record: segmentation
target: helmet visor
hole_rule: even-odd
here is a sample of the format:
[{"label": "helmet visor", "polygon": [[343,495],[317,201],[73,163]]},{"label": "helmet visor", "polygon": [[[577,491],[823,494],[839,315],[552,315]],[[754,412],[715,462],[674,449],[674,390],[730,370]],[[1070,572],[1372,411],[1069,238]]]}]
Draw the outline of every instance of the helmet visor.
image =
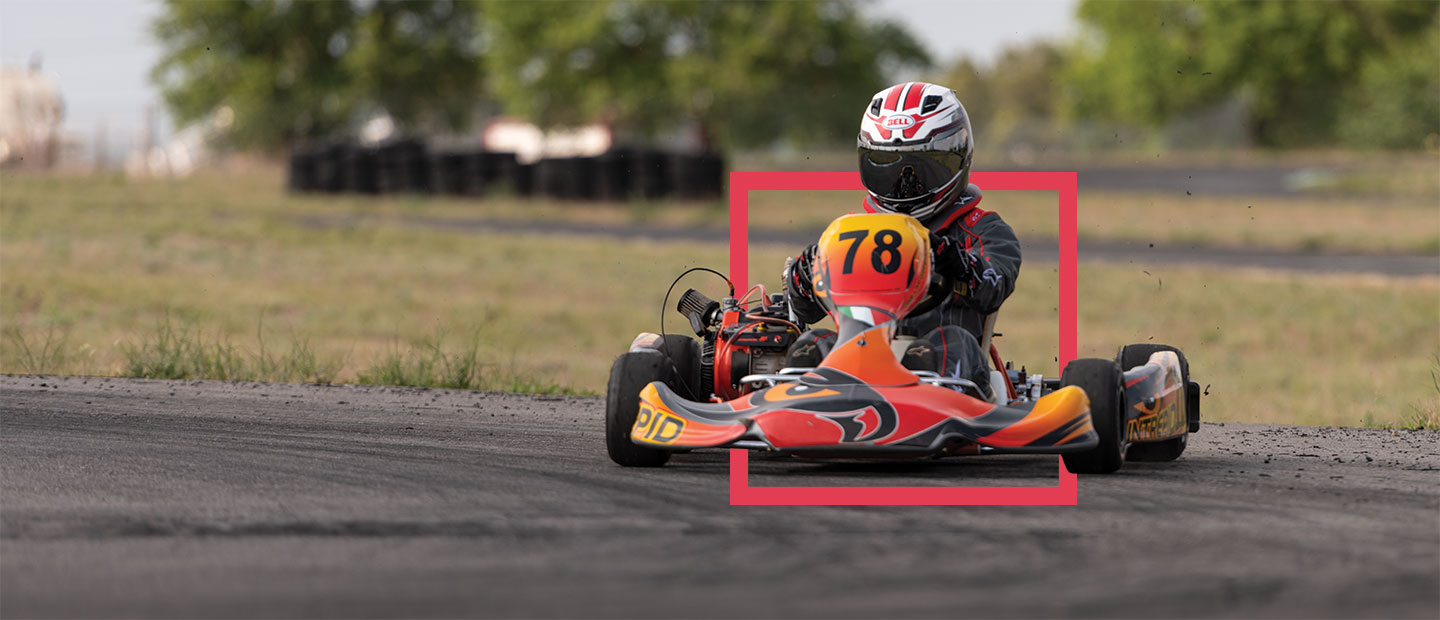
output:
[{"label": "helmet visor", "polygon": [[878,150],[861,147],[859,151],[859,167],[863,185],[877,198],[893,206],[902,207],[908,203],[922,203],[936,192],[946,187],[961,171],[964,161],[961,155],[948,151],[925,151],[903,152]]}]

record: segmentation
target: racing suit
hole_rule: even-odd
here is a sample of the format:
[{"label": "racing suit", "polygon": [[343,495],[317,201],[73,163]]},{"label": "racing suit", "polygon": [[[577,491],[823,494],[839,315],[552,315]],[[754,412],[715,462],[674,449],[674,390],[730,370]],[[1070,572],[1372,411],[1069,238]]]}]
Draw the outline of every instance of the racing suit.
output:
[{"label": "racing suit", "polygon": [[[968,379],[976,383],[983,393],[989,393],[989,369],[979,343],[986,317],[998,310],[1014,289],[1021,262],[1020,244],[1013,230],[998,214],[977,208],[983,196],[979,188],[971,183],[952,206],[930,218],[935,270],[956,280],[955,289],[947,300],[929,312],[902,320],[897,333],[918,337],[905,356],[904,364],[914,370],[934,369],[944,376]],[[812,366],[834,346],[835,332],[827,329],[811,329],[801,336],[791,348],[787,364]],[[816,301],[812,290],[792,291],[796,286],[788,276],[783,284],[798,318],[807,324],[818,322],[826,315],[823,307]],[[867,212],[876,212],[868,199],[865,204]],[[938,362],[939,368],[923,368]],[[915,360],[934,359],[926,364]],[[927,347],[939,354],[928,353]]]}]

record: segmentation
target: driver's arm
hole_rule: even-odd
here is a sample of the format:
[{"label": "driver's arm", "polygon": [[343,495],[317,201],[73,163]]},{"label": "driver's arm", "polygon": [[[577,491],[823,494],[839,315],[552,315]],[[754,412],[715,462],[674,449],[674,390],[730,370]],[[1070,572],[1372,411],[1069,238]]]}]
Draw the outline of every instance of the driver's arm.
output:
[{"label": "driver's arm", "polygon": [[965,305],[982,314],[989,314],[998,310],[1014,289],[1021,263],[1020,244],[1012,228],[995,213],[987,213],[967,228],[964,221],[960,222],[942,232],[946,239],[964,250],[968,264],[967,273],[949,275],[961,275],[966,291],[960,298]]},{"label": "driver's arm", "polygon": [[813,244],[804,249],[799,256],[788,262],[782,273],[782,288],[791,309],[799,320],[807,325],[812,325],[824,319],[827,314],[823,306],[815,296],[811,279],[811,270],[817,246]]}]

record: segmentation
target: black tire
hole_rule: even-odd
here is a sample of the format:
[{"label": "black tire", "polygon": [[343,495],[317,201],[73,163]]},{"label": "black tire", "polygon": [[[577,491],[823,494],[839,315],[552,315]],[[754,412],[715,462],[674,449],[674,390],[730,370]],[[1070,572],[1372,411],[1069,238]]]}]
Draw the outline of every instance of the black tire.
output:
[{"label": "black tire", "polygon": [[[1172,345],[1147,344],[1133,344],[1122,347],[1116,358],[1123,372],[1145,364],[1153,353],[1167,351],[1176,353],[1180,361],[1182,377],[1182,386],[1189,391],[1190,381],[1188,361],[1182,352]],[[1188,434],[1156,442],[1134,443],[1127,449],[1126,460],[1141,462],[1167,462],[1176,460],[1186,449]],[[1187,393],[1187,408],[1190,401]]]},{"label": "black tire", "polygon": [[1065,386],[1076,386],[1084,389],[1090,401],[1092,422],[1099,437],[1099,443],[1094,449],[1080,453],[1063,454],[1064,464],[1072,473],[1099,474],[1111,473],[1119,469],[1124,459],[1124,414],[1123,376],[1118,364],[1110,360],[1094,359],[1080,359],[1068,363],[1062,373],[1061,384]]},{"label": "black tire", "polygon": [[1187,384],[1189,380],[1189,370],[1188,361],[1183,353],[1178,349],[1172,346],[1160,344],[1147,344],[1133,344],[1122,347],[1117,355],[1116,361],[1120,364],[1122,372],[1127,371],[1135,367],[1145,364],[1153,353],[1161,351],[1168,351],[1176,353],[1180,361],[1183,379]]},{"label": "black tire", "polygon": [[666,463],[670,456],[669,452],[638,445],[633,442],[630,435],[638,414],[639,394],[644,387],[653,381],[672,382],[675,375],[671,361],[661,352],[642,351],[624,353],[615,360],[607,387],[606,410],[606,444],[609,455],[613,461],[620,465],[630,467],[658,467]]},{"label": "black tire", "polygon": [[1188,433],[1178,437],[1156,442],[1137,443],[1130,446],[1127,451],[1126,460],[1141,462],[1167,462],[1176,460],[1184,451],[1187,444]]},{"label": "black tire", "polygon": [[664,334],[663,350],[672,362],[676,380],[667,382],[678,395],[693,401],[705,401],[713,391],[713,386],[702,386],[700,376],[700,345],[696,339],[682,334]]}]

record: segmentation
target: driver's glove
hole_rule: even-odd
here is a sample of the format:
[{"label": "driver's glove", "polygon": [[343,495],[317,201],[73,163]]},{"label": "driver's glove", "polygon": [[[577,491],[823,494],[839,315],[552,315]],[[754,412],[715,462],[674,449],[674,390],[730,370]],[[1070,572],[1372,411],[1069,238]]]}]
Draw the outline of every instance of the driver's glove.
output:
[{"label": "driver's glove", "polygon": [[933,255],[933,260],[936,271],[945,276],[951,277],[961,283],[970,284],[978,272],[978,258],[968,253],[957,243],[945,237],[931,232],[930,239]]},{"label": "driver's glove", "polygon": [[812,278],[812,268],[817,247],[813,244],[804,249],[799,256],[788,260],[785,268],[782,273],[783,290],[785,297],[796,317],[806,324],[813,324],[823,319],[826,313],[824,308],[814,294]]}]

